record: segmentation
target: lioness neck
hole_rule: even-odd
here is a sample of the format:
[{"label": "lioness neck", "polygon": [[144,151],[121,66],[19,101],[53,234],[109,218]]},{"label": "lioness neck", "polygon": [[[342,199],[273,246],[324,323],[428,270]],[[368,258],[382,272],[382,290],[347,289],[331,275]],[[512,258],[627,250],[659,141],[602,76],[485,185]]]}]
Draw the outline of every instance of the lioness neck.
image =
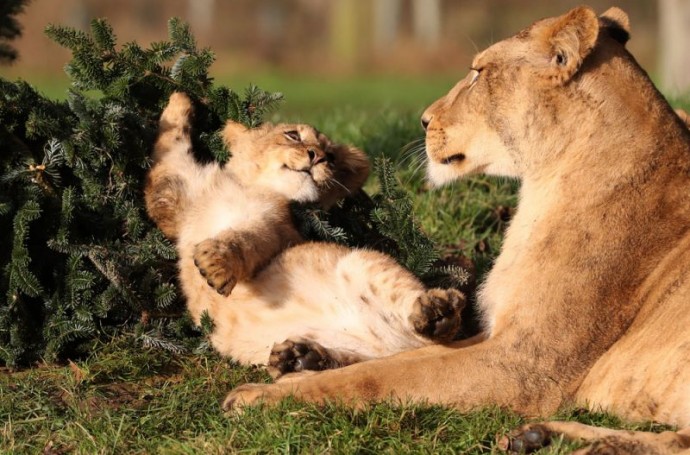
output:
[{"label": "lioness neck", "polygon": [[[546,133],[541,147],[535,142],[523,145],[535,147],[528,153],[533,157],[523,174],[518,209],[505,237],[503,249],[485,284],[480,304],[483,308],[489,330],[501,331],[518,321],[549,321],[551,331],[567,333],[589,333],[597,327],[577,327],[577,321],[615,320],[606,333],[597,334],[602,350],[625,330],[644,301],[644,297],[633,292],[646,280],[656,265],[675,248],[676,241],[690,232],[690,208],[686,202],[690,189],[690,136],[687,129],[633,62],[620,56],[603,55],[593,58],[580,76],[566,88],[558,115],[562,120],[557,129]],[[559,318],[565,309],[590,314],[586,317]]]}]

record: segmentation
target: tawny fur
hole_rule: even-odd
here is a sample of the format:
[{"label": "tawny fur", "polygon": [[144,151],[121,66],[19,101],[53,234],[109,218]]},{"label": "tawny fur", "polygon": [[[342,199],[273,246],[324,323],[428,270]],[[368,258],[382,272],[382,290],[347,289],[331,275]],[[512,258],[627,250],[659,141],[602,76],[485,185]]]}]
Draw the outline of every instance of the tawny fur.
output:
[{"label": "tawny fur", "polygon": [[503,248],[477,297],[487,334],[475,344],[464,347],[430,347],[307,377],[294,376],[272,385],[244,385],[229,394],[224,407],[239,407],[260,400],[271,403],[289,394],[314,402],[337,399],[356,406],[388,398],[446,404],[465,411],[489,405],[506,407],[530,416],[548,416],[565,404],[577,404],[593,410],[606,410],[630,420],[652,420],[678,426],[690,426],[690,139],[689,131],[624,47],[629,35],[626,14],[614,7],[598,19],[591,9],[581,6],[560,17],[542,20],[511,38],[496,44],[475,56],[470,75],[424,112],[430,177],[437,185],[474,172],[517,177],[522,180],[517,211],[506,233]]},{"label": "tawny fur", "polygon": [[[464,296],[453,290],[427,289],[409,272],[383,253],[350,249],[330,243],[305,243],[292,222],[290,203],[312,201],[327,207],[349,193],[359,189],[368,175],[368,159],[357,148],[334,144],[309,125],[267,125],[251,130],[229,121],[222,134],[233,155],[224,168],[215,163],[202,165],[192,157],[190,133],[191,102],[185,94],[175,93],[161,117],[160,130],[145,191],[148,213],[168,237],[175,240],[179,256],[180,280],[192,318],[198,323],[207,311],[216,326],[211,336],[212,345],[222,354],[248,364],[266,364],[271,359],[279,363],[296,353],[295,342],[319,357],[318,368],[339,366],[432,344],[428,334],[429,324],[444,323],[445,333],[436,333],[436,341],[447,340],[457,332]],[[446,310],[447,321],[434,320],[430,310]]]}]

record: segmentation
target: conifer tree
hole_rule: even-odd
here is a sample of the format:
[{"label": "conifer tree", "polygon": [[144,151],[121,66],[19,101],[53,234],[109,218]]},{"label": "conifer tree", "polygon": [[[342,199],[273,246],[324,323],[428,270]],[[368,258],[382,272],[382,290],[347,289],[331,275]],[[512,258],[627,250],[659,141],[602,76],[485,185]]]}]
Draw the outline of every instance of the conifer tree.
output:
[{"label": "conifer tree", "polygon": [[[174,248],[147,218],[143,205],[142,190],[159,116],[171,92],[179,89],[204,102],[197,116],[200,131],[198,148],[221,161],[228,156],[216,132],[228,117],[254,127],[280,99],[280,94],[271,94],[250,86],[243,95],[214,85],[207,72],[214,58],[209,49],[198,49],[188,27],[174,18],[169,24],[169,40],[152,44],[148,49],[131,42],[118,47],[113,30],[105,20],[93,20],[90,33],[53,25],[46,30],[53,40],[72,51],[73,57],[65,69],[72,79],[67,101],[47,100],[26,83],[0,80],[0,242],[0,294],[5,299],[0,306],[0,361],[9,365],[24,364],[40,358],[51,360],[78,352],[82,343],[133,322],[181,313],[179,293],[175,284]],[[145,332],[144,340],[154,339]]]},{"label": "conifer tree", "polygon": [[[169,39],[143,48],[132,42],[118,46],[114,32],[106,20],[93,20],[90,33],[51,25],[46,34],[73,53],[65,69],[72,80],[66,101],[48,100],[26,83],[0,80],[0,365],[24,365],[40,359],[51,361],[84,353],[90,341],[125,330],[134,333],[143,346],[180,351],[183,337],[190,331],[183,315],[183,303],[176,282],[175,249],[146,216],[142,192],[160,114],[172,91],[186,91],[196,102],[195,151],[222,162],[229,156],[218,133],[225,121],[231,118],[253,128],[282,98],[251,85],[242,94],[215,85],[207,70],[215,58],[209,49],[198,49],[188,26],[173,18],[169,23]],[[462,271],[436,268],[437,251],[412,221],[410,199],[399,189],[390,162],[377,162],[382,191],[371,199],[361,191],[328,214],[310,207],[296,207],[296,219],[307,237],[385,250],[423,278],[449,277],[462,280]]]}]

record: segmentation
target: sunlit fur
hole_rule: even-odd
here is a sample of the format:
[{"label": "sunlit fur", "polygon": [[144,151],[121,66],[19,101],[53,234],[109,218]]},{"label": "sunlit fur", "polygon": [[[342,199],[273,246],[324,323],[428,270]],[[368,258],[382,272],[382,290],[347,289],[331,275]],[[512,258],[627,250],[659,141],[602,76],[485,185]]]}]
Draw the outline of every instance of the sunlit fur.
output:
[{"label": "sunlit fur", "polygon": [[[478,54],[472,62],[473,73],[423,113],[430,177],[438,184],[478,171],[521,178],[518,206],[505,236],[502,249],[477,298],[485,329],[484,337],[469,346],[431,347],[308,377],[297,377],[272,385],[241,386],[227,397],[226,408],[237,407],[259,400],[271,403],[290,393],[309,401],[320,402],[335,399],[358,406],[388,397],[450,405],[464,411],[490,406],[506,407],[529,416],[549,416],[565,404],[612,412],[626,419],[690,426],[690,217],[690,132],[625,48],[629,33],[627,14],[614,7],[598,18],[590,8],[579,7],[561,16],[543,20]],[[688,429],[659,443],[658,453],[689,449]],[[633,447],[622,439],[618,448]]]}]

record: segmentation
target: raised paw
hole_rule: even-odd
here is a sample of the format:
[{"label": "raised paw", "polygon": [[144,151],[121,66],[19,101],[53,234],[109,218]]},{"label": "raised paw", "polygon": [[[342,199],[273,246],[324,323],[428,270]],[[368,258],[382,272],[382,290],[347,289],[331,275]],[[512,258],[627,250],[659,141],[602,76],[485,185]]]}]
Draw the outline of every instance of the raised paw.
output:
[{"label": "raised paw", "polygon": [[331,357],[327,350],[317,343],[306,341],[299,342],[287,340],[279,344],[274,344],[269,359],[268,365],[269,373],[272,377],[276,378],[284,374],[309,370],[317,371],[334,368],[340,365]]},{"label": "raised paw", "polygon": [[465,305],[465,298],[462,293],[454,289],[430,289],[416,301],[410,319],[413,326],[418,333],[428,338],[442,342],[452,341],[460,329],[461,321],[461,312]]},{"label": "raised paw", "polygon": [[538,424],[529,424],[521,427],[500,438],[498,442],[498,448],[511,454],[532,453],[550,444],[551,442],[552,433],[545,426]]},{"label": "raised paw", "polygon": [[161,121],[168,124],[167,126],[188,126],[193,107],[190,98],[185,94],[181,92],[175,92],[170,96],[168,104],[162,114]]},{"label": "raised paw", "polygon": [[203,277],[206,278],[208,285],[214,289],[220,294],[225,296],[229,295],[239,279],[243,277],[243,259],[238,247],[230,243],[214,239],[207,239],[196,245],[194,251],[194,263]]}]

